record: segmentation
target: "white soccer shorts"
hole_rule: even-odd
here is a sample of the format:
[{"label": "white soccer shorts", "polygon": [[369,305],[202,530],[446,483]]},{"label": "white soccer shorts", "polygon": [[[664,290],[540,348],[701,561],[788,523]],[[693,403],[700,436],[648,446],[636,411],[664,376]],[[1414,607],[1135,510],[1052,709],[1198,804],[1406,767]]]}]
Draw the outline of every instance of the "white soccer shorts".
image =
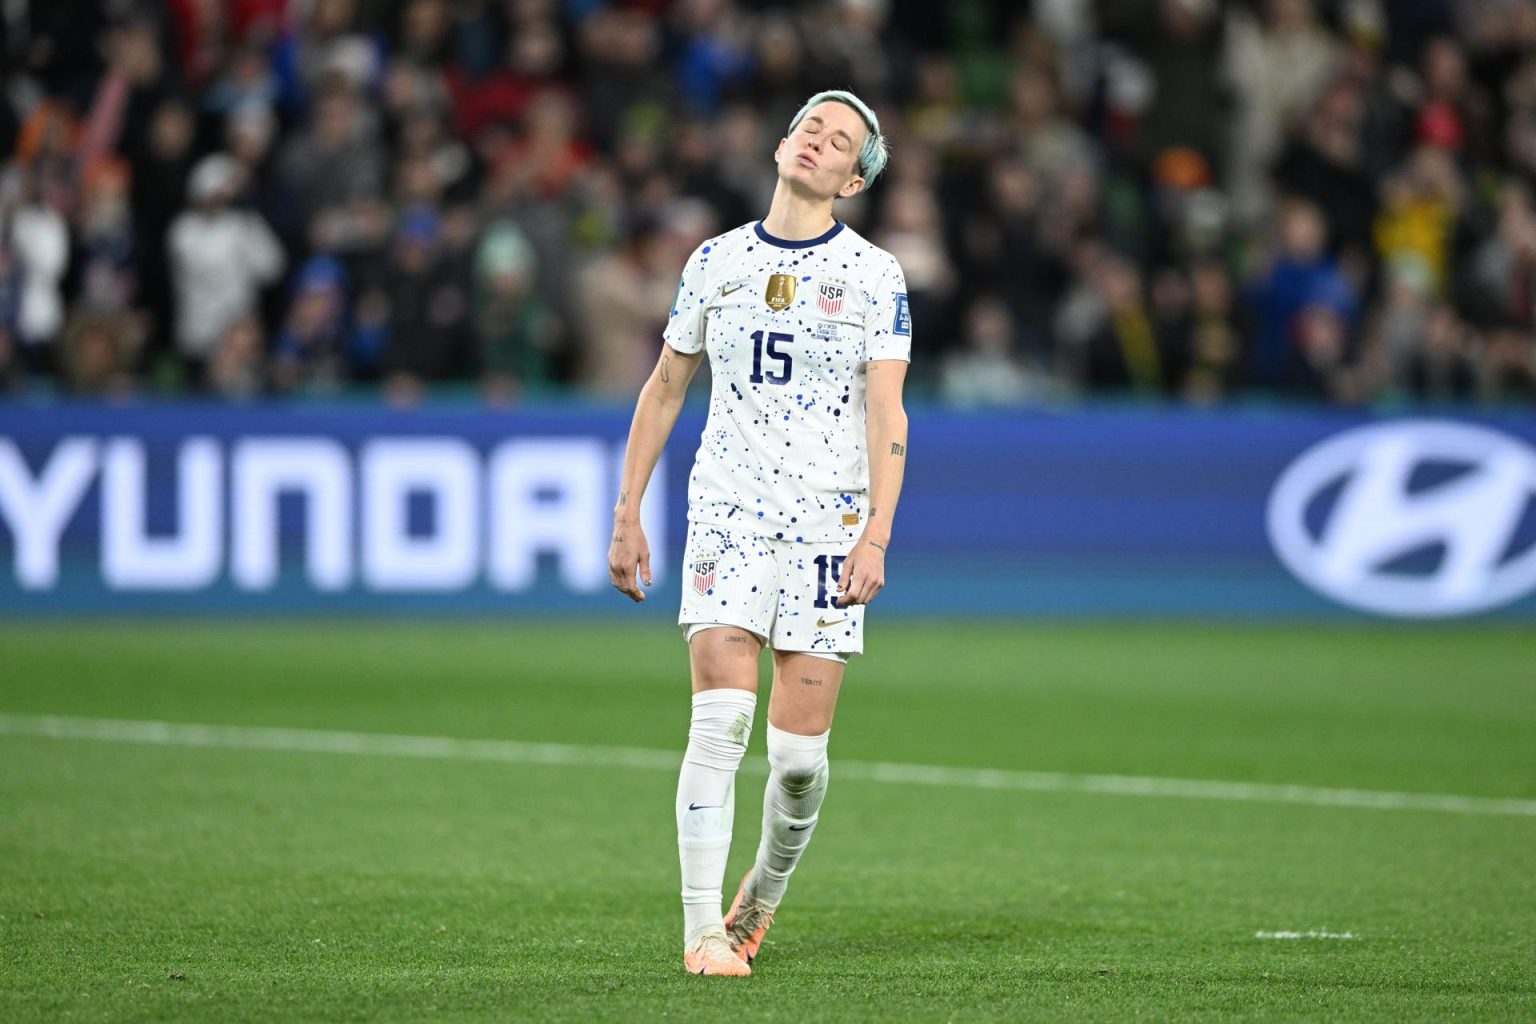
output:
[{"label": "white soccer shorts", "polygon": [[837,583],[849,545],[844,541],[811,543],[777,540],[753,532],[690,522],[684,554],[679,622],[687,639],[692,624],[736,625],[758,635],[774,650],[845,656],[862,653],[865,606],[837,607]]}]

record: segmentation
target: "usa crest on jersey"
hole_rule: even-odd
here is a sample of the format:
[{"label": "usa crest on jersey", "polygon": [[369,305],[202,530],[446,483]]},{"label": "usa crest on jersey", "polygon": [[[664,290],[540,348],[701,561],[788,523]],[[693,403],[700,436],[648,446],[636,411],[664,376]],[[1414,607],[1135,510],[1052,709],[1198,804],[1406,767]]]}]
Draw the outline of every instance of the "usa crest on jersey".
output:
[{"label": "usa crest on jersey", "polygon": [[696,592],[701,595],[705,594],[714,586],[717,561],[717,556],[712,555],[695,560],[692,567],[693,575],[693,587]]},{"label": "usa crest on jersey", "polygon": [[846,287],[840,283],[828,281],[819,282],[819,287],[817,299],[818,307],[824,315],[833,316],[840,314],[843,308]]}]

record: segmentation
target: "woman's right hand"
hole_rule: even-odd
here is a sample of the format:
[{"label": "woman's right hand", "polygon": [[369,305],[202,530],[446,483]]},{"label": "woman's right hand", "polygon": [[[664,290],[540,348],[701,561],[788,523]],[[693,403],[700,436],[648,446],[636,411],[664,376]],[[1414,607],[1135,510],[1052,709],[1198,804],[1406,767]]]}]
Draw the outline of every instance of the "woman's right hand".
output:
[{"label": "woman's right hand", "polygon": [[652,583],[649,548],[643,530],[638,521],[626,521],[616,520],[609,550],[609,566],[611,582],[615,588],[637,602],[645,601],[645,595],[636,581],[637,577],[648,588]]}]

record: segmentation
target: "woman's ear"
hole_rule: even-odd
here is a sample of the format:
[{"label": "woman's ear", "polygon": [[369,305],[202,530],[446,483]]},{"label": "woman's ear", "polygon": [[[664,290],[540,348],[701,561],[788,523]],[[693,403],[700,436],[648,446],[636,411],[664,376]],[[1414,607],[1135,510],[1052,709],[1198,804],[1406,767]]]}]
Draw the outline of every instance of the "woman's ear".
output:
[{"label": "woman's ear", "polygon": [[848,182],[838,193],[839,198],[850,198],[863,190],[866,181],[861,177],[855,177]]}]

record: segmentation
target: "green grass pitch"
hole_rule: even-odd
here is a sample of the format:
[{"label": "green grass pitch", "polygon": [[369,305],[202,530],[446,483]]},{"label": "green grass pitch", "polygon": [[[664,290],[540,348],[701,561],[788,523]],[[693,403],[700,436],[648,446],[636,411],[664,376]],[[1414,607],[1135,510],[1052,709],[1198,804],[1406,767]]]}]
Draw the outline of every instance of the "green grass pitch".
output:
[{"label": "green grass pitch", "polygon": [[[1390,810],[1148,795],[901,785],[837,771],[842,760],[1434,793],[1528,801],[1536,797],[1536,641],[1521,627],[952,626],[879,621],[849,675],[832,740],[832,784],[821,822],[751,979],[702,979],[682,973],[670,761],[640,757],[629,768],[57,738],[0,730],[0,1021],[694,1021],[1180,1020],[1495,1021],[1536,1018],[1536,817],[1521,812]],[[603,621],[584,624],[319,622],[0,625],[0,713],[13,723],[38,715],[644,748],[680,757],[688,717],[685,651],[672,628]],[[754,849],[763,777],[762,711],[737,796],[737,825],[727,897]],[[1351,938],[1261,939],[1259,932],[1327,933]]]}]

